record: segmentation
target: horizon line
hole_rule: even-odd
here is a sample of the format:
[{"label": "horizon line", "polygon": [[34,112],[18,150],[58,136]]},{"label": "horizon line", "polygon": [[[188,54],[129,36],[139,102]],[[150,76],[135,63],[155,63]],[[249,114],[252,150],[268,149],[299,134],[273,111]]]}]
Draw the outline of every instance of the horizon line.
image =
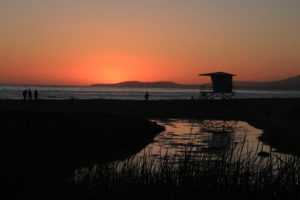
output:
[{"label": "horizon line", "polygon": [[[86,85],[70,84],[47,84],[29,83],[0,83],[0,85],[20,86],[54,86],[58,87],[62,86],[73,87],[88,87],[94,85],[114,85],[126,82],[131,82],[148,83],[152,83],[165,82],[172,83],[180,85],[184,85],[188,86],[199,85],[211,84],[211,82],[203,83],[188,84],[184,83],[180,83],[172,81],[143,81],[134,80],[130,81],[124,81],[112,83],[94,83]],[[300,74],[294,76],[285,78],[284,79],[268,81],[234,81],[233,79],[233,82],[244,82],[251,83],[249,82],[262,83],[273,82],[285,80],[291,78],[300,76]]]}]

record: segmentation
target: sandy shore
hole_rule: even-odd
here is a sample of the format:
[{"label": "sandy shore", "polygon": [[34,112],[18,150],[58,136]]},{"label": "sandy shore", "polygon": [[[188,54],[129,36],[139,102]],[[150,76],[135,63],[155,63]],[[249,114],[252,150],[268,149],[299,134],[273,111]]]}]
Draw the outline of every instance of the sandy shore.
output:
[{"label": "sandy shore", "polygon": [[264,133],[261,139],[275,147],[278,151],[300,155],[300,147],[298,144],[300,137],[300,99],[237,99],[233,100],[217,100],[213,101],[185,100],[167,100],[153,101],[123,100],[42,100],[38,101],[6,100],[0,101],[0,111],[13,112],[11,111],[20,112],[58,113],[73,114],[90,114],[113,115],[128,117],[157,118],[192,118],[215,119],[223,119],[244,120],[259,128],[263,129]]},{"label": "sandy shore", "polygon": [[[11,199],[57,199],[58,196],[63,197],[66,190],[67,180],[74,175],[75,170],[111,161],[122,160],[131,156],[139,152],[152,141],[154,136],[165,129],[165,128],[143,118],[130,116],[127,117],[102,113],[88,112],[81,113],[68,111],[63,109],[64,106],[57,106],[51,107],[49,102],[13,102],[7,102],[11,107],[2,105],[0,112],[0,119],[1,123],[0,130],[0,154],[1,160],[0,171],[0,175],[5,184],[4,191],[8,192]],[[49,106],[49,110],[34,109],[37,105]],[[15,103],[19,104],[14,106]]]},{"label": "sandy shore", "polygon": [[187,100],[160,100],[154,101],[124,100],[45,100],[33,101],[11,100],[4,100],[0,101],[0,110],[15,111],[45,112],[68,113],[101,113],[122,115],[129,116],[154,117],[201,117],[251,119],[285,118],[298,117],[299,119],[300,105],[300,99],[237,99],[235,100],[217,100],[213,101]]},{"label": "sandy shore", "polygon": [[[41,100],[37,101],[5,100],[0,101],[0,113],[1,157],[3,162],[1,175],[7,182],[8,187],[7,191],[13,190],[11,194],[21,195],[16,197],[28,196],[32,199],[39,199],[46,196],[53,199],[53,188],[60,191],[55,191],[59,194],[63,194],[66,177],[74,172],[74,169],[93,164],[114,160],[123,159],[137,152],[150,143],[155,135],[162,131],[164,128],[146,120],[148,118],[185,118],[242,120],[249,122],[252,126],[265,130],[261,139],[281,152],[300,155],[299,141],[300,137],[300,99],[242,99],[240,100],[226,100],[206,101],[190,100],[162,101],[108,100]],[[19,193],[13,193],[16,189]]]}]

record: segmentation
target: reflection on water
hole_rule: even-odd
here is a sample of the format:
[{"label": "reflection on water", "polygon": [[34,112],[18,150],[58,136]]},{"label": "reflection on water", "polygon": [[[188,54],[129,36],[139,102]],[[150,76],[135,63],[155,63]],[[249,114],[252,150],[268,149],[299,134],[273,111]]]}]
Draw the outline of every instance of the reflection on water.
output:
[{"label": "reflection on water", "polygon": [[[161,166],[166,166],[170,165],[175,166],[182,161],[192,162],[196,161],[196,163],[209,161],[222,158],[223,154],[226,162],[242,162],[253,164],[254,161],[259,166],[272,163],[272,168],[276,169],[276,167],[280,168],[282,163],[277,160],[286,160],[291,156],[276,152],[269,146],[264,144],[257,139],[263,131],[255,128],[246,122],[242,121],[214,120],[179,119],[155,119],[154,121],[159,124],[165,126],[165,130],[154,138],[152,143],[147,146],[140,152],[132,156],[125,160],[116,161],[111,167],[115,167],[119,170],[127,169],[127,167],[146,166],[154,166],[154,170],[159,170]],[[97,172],[97,164],[92,169],[87,168],[76,170],[74,176],[74,180],[79,182],[88,176],[93,177]],[[161,164],[160,167],[156,168],[157,164]]]},{"label": "reflection on water", "polygon": [[264,152],[269,152],[273,150],[267,145],[263,145],[257,138],[262,134],[262,130],[257,129],[253,127],[246,122],[240,121],[216,120],[206,120],[184,119],[166,119],[164,120],[152,120],[166,127],[166,130],[155,137],[153,143],[147,146],[143,151],[138,154],[138,156],[142,156],[146,153],[151,156],[160,158],[166,154],[173,156],[179,157],[188,151],[193,154],[209,153],[211,155],[229,150],[233,145],[238,148],[242,148],[244,153],[255,152],[253,153]]}]

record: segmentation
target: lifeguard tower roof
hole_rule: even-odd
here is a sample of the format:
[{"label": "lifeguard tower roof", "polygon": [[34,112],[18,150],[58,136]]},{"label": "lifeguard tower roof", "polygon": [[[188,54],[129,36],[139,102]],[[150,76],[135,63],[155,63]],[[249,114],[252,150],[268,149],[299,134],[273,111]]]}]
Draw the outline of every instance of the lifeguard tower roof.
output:
[{"label": "lifeguard tower roof", "polygon": [[222,72],[213,72],[215,73],[198,74],[200,76],[210,76],[212,81],[213,88],[213,92],[216,93],[232,93],[232,76],[235,76],[235,74],[233,74]]},{"label": "lifeguard tower roof", "polygon": [[222,72],[213,72],[213,73],[199,74],[197,75],[202,76],[235,76],[237,75],[233,74]]}]

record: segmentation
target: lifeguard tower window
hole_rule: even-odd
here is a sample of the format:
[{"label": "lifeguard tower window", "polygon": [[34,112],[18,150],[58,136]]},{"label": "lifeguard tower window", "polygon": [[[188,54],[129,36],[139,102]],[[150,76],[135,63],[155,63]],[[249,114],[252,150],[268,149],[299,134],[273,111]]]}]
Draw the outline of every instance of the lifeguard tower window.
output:
[{"label": "lifeguard tower window", "polygon": [[[223,98],[232,98],[234,94],[232,91],[232,76],[236,76],[233,74],[222,72],[213,72],[215,73],[199,74],[199,76],[210,76],[212,81],[212,87],[213,87],[211,92],[209,91],[202,91],[202,96],[213,98],[214,98],[214,94],[219,93],[224,94],[222,97]],[[230,93],[230,96],[226,95],[225,95],[226,93]]]}]

